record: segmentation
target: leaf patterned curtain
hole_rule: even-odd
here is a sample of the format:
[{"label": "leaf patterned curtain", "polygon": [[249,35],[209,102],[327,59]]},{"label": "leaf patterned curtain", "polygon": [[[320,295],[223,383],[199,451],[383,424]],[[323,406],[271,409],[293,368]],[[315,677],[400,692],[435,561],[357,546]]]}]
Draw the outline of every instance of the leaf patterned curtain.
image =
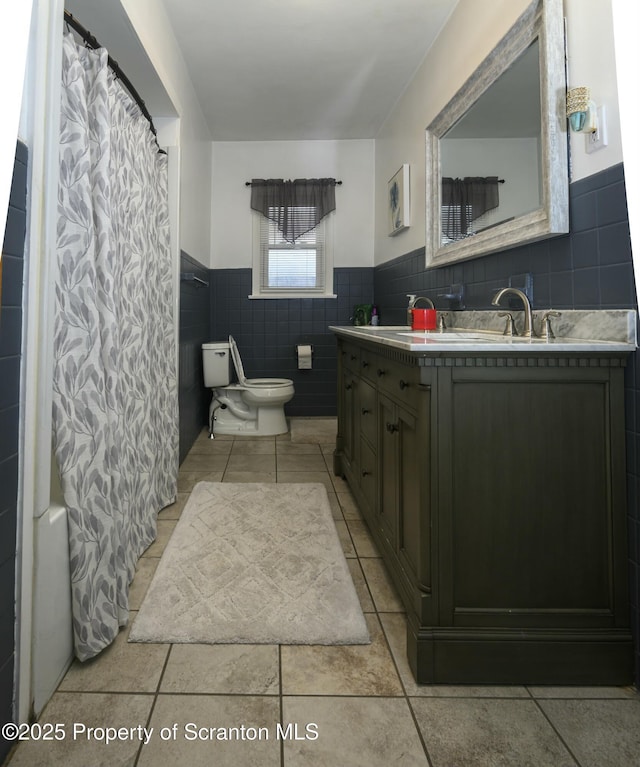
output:
[{"label": "leaf patterned curtain", "polygon": [[277,179],[252,179],[250,207],[274,222],[286,241],[292,243],[317,226],[324,217],[335,209],[335,179],[331,178],[289,180]]},{"label": "leaf patterned curtain", "polygon": [[139,557],[155,538],[157,512],[176,498],[178,459],[178,415],[172,272],[168,219],[166,157],[158,153],[146,119],[109,70],[106,51],[82,48],[67,34],[63,44],[62,98],[57,252],[59,272],[55,288],[54,369],[53,394],[54,447],[68,514],[75,655],[82,661],[93,656],[111,642],[128,619],[128,590]]}]

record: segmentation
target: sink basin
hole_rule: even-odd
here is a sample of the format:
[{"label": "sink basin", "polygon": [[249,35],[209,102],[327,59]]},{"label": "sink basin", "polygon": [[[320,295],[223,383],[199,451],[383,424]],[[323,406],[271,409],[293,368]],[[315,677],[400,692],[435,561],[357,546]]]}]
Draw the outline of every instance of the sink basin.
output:
[{"label": "sink basin", "polygon": [[408,336],[429,342],[454,342],[479,341],[492,342],[508,340],[509,338],[496,333],[473,331],[448,331],[436,332],[432,331],[428,332],[421,331],[403,332],[399,332],[398,335],[403,336]]}]

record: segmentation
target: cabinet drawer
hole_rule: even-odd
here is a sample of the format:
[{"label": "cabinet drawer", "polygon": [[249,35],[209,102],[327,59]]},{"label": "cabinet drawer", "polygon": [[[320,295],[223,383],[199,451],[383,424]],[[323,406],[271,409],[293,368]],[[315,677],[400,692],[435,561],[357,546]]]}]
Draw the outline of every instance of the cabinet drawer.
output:
[{"label": "cabinet drawer", "polygon": [[366,349],[360,349],[360,360],[359,371],[362,376],[375,383],[376,378],[375,371],[378,358],[376,354]]},{"label": "cabinet drawer", "polygon": [[360,352],[359,348],[348,343],[344,343],[342,347],[342,363],[344,369],[356,373],[360,373]]},{"label": "cabinet drawer", "polygon": [[368,440],[371,445],[375,445],[376,435],[376,392],[373,386],[363,379],[360,380],[360,426],[361,434]]},{"label": "cabinet drawer", "polygon": [[375,374],[380,390],[409,407],[414,409],[418,408],[420,391],[419,387],[420,373],[418,368],[413,368],[382,358],[377,358],[375,368]]}]

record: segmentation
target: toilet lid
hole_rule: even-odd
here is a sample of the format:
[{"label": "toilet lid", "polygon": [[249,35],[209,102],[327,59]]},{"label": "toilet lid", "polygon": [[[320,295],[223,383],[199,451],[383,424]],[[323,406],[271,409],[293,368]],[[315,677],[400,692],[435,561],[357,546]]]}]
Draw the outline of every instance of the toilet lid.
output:
[{"label": "toilet lid", "polygon": [[293,382],[288,379],[260,378],[262,379],[247,379],[245,373],[237,345],[234,338],[230,334],[229,341],[230,351],[238,380],[241,385],[245,386],[258,388],[263,387],[268,388],[282,387],[291,385]]},{"label": "toilet lid", "polygon": [[229,343],[231,355],[238,380],[241,384],[246,385],[247,380],[245,374],[240,355],[234,338],[230,334],[229,339]]}]

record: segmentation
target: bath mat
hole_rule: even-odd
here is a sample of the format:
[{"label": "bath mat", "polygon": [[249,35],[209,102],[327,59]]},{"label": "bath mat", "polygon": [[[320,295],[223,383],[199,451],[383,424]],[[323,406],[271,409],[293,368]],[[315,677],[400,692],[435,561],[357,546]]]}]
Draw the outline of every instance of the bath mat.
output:
[{"label": "bath mat", "polygon": [[318,417],[312,418],[299,418],[292,418],[290,422],[291,442],[296,443],[323,443],[330,444],[335,443],[337,432],[337,420],[335,417],[327,418]]},{"label": "bath mat", "polygon": [[215,483],[199,482],[190,495],[130,631],[129,641],[170,643],[369,644],[367,627],[335,528],[325,488],[320,484]]}]

